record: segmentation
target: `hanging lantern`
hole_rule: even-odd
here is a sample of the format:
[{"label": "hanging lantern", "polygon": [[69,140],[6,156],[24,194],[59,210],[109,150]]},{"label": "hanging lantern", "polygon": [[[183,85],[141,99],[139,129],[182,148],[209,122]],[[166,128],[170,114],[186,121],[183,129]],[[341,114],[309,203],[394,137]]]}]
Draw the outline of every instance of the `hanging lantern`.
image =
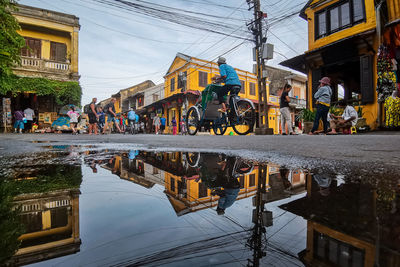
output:
[{"label": "hanging lantern", "polygon": [[181,104],[182,102],[182,98],[178,98],[178,103]]}]

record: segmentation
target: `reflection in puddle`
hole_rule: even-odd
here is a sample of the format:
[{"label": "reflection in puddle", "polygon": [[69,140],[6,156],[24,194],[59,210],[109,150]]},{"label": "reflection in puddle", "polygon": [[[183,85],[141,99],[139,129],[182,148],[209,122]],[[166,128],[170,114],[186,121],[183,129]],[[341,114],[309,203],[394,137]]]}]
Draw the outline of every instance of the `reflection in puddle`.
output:
[{"label": "reflection in puddle", "polygon": [[84,166],[57,165],[42,167],[38,170],[18,173],[8,182],[7,193],[13,197],[13,207],[21,207],[18,215],[26,231],[18,235],[21,242],[19,248],[9,262],[19,265],[42,261],[41,265],[60,265],[65,266],[88,265],[144,265],[157,266],[162,265],[185,266],[189,265],[264,266],[319,266],[323,265],[344,266],[400,266],[400,244],[399,187],[397,179],[370,179],[357,183],[344,175],[312,174],[308,171],[287,169],[271,163],[256,163],[242,158],[212,153],[192,153],[170,152],[93,150],[73,155],[83,158]]}]

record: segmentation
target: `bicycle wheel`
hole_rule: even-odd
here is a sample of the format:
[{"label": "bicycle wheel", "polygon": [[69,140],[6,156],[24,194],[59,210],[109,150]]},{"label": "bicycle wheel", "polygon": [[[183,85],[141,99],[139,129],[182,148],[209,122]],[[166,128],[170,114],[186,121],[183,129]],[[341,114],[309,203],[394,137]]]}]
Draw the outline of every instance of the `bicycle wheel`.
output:
[{"label": "bicycle wheel", "polygon": [[218,135],[224,135],[227,129],[227,123],[225,114],[221,114],[220,118],[213,121],[212,126],[212,128],[215,134]]},{"label": "bicycle wheel", "polygon": [[250,102],[250,101],[241,99],[237,103],[237,117],[236,114],[234,115],[232,121],[231,119],[231,124],[235,132],[240,135],[246,135],[251,132],[253,131],[253,129],[255,122],[255,110]]},{"label": "bicycle wheel", "polygon": [[200,114],[197,108],[196,107],[192,107],[188,110],[187,114],[186,125],[187,132],[191,135],[195,135],[200,127]]}]

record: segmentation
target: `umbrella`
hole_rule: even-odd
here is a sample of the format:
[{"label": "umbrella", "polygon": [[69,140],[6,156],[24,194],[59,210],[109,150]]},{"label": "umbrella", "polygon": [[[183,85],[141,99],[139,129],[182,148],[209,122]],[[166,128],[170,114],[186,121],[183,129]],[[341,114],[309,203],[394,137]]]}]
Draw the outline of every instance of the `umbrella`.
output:
[{"label": "umbrella", "polygon": [[77,106],[73,104],[69,104],[64,106],[60,109],[59,114],[62,115],[66,115],[72,106],[73,107],[75,108],[75,112],[79,113],[81,115],[82,112],[80,108]]}]

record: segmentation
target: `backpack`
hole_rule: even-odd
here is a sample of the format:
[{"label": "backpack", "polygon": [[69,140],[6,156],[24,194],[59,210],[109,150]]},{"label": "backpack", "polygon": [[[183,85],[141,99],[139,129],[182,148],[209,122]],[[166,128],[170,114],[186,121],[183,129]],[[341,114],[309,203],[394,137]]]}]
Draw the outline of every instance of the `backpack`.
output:
[{"label": "backpack", "polygon": [[88,114],[90,111],[90,104],[88,104],[84,106],[84,113]]}]

